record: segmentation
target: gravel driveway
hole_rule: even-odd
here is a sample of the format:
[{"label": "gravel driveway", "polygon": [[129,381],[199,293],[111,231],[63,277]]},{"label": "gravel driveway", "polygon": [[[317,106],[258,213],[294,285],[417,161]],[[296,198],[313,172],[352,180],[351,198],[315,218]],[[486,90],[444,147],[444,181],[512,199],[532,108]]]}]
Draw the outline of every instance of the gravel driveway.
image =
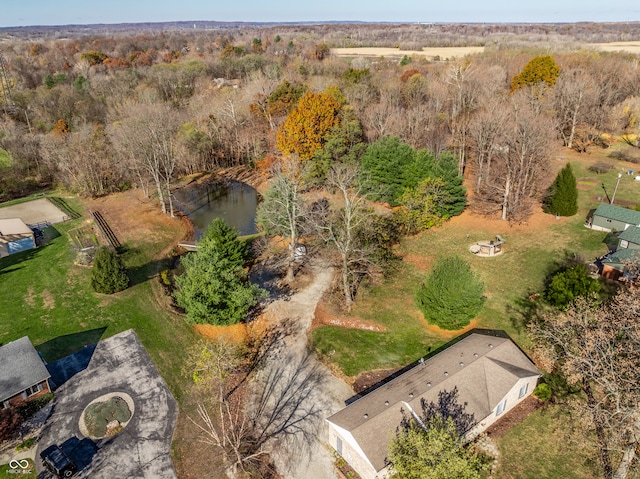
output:
[{"label": "gravel driveway", "polygon": [[[313,438],[308,441],[298,435],[284,447],[273,448],[272,457],[279,471],[285,479],[337,478],[332,451],[325,441],[327,434],[325,418],[344,408],[344,401],[355,394],[352,388],[343,381],[333,376],[329,369],[312,355],[309,362],[303,363],[306,369],[315,368],[318,375],[318,387],[312,389],[311,401],[323,412],[304,427],[308,430],[314,431]],[[267,310],[272,321],[295,321],[296,329],[286,340],[286,357],[278,356],[270,358],[265,368],[267,372],[274,367],[284,377],[291,377],[308,353],[308,336],[317,303],[332,282],[335,271],[325,264],[312,262],[309,267],[313,276],[311,284],[301,291],[294,294],[288,299],[281,299],[270,304]]]}]

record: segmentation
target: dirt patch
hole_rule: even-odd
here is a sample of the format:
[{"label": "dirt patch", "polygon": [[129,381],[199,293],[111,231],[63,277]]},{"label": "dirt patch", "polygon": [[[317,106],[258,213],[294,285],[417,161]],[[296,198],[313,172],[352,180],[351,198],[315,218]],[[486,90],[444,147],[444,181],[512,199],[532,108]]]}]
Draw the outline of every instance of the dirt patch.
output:
[{"label": "dirt patch", "polygon": [[55,306],[55,300],[52,294],[48,290],[44,290],[41,294],[41,297],[43,301],[43,308],[46,309],[53,309]]},{"label": "dirt patch", "polygon": [[312,327],[317,327],[322,325],[333,326],[377,332],[384,332],[387,330],[384,326],[352,316],[346,317],[339,317],[328,312],[320,301],[315,309],[314,316],[312,323]]},{"label": "dirt patch", "polygon": [[421,271],[431,271],[431,266],[435,258],[430,256],[424,256],[413,254],[407,254],[403,257],[403,261],[405,261],[413,266],[417,269]]},{"label": "dirt patch", "polygon": [[530,395],[516,406],[505,414],[504,416],[493,424],[487,429],[486,434],[494,440],[497,440],[513,427],[521,422],[532,413],[544,405],[542,402],[532,395]]},{"label": "dirt patch", "polygon": [[394,369],[377,370],[360,373],[353,382],[352,386],[355,392],[360,393],[366,390],[388,377],[400,370],[402,368],[396,368]]},{"label": "dirt patch", "polygon": [[24,298],[24,302],[31,307],[35,307],[35,300],[34,291],[33,287],[29,287],[27,293],[27,294]]}]

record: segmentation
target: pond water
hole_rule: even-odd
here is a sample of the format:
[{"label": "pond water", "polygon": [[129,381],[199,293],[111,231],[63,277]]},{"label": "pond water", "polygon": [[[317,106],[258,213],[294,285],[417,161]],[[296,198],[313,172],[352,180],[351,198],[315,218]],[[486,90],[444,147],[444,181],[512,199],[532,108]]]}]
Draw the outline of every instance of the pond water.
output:
[{"label": "pond water", "polygon": [[255,217],[258,198],[256,190],[247,184],[236,181],[230,181],[222,184],[197,184],[178,189],[173,192],[176,208],[186,214],[193,223],[195,230],[196,241],[205,233],[212,220],[219,217],[224,219],[227,224],[239,230],[240,235],[252,234],[257,232]]}]

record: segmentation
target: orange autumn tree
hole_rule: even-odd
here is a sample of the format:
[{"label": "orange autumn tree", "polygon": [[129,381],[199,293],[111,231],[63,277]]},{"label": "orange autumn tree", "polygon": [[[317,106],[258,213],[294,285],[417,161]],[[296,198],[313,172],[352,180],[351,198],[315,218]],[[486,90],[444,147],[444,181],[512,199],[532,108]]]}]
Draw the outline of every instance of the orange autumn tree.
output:
[{"label": "orange autumn tree", "polygon": [[322,148],[332,128],[339,123],[339,114],[342,104],[333,91],[318,93],[309,92],[302,96],[297,105],[287,117],[285,121],[279,128],[276,135],[276,144],[279,150],[286,154],[296,153],[302,160],[310,160],[316,152]]}]

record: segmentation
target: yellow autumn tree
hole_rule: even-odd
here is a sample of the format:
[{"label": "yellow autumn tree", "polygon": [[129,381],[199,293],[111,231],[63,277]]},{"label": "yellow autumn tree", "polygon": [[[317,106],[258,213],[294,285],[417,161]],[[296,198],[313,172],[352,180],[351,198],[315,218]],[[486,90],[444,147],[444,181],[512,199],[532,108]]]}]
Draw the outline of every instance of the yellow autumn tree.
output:
[{"label": "yellow autumn tree", "polygon": [[339,123],[339,114],[342,104],[331,92],[318,93],[308,92],[301,98],[296,106],[287,117],[285,121],[279,128],[276,135],[276,143],[279,150],[286,154],[296,153],[302,160],[308,160],[312,158],[315,152],[322,148],[332,128]]}]

